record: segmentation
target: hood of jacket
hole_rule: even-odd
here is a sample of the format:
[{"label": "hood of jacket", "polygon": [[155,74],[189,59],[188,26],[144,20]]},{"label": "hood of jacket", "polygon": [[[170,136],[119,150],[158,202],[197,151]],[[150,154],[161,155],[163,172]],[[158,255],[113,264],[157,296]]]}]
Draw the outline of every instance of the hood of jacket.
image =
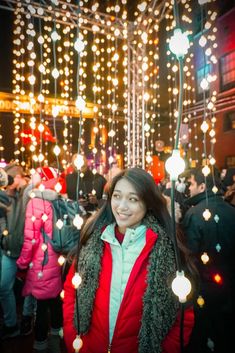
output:
[{"label": "hood of jacket", "polygon": [[53,190],[47,189],[45,189],[42,191],[38,189],[34,189],[29,192],[29,196],[32,197],[32,196],[37,198],[49,201],[53,201],[57,199],[59,197],[57,192]]}]

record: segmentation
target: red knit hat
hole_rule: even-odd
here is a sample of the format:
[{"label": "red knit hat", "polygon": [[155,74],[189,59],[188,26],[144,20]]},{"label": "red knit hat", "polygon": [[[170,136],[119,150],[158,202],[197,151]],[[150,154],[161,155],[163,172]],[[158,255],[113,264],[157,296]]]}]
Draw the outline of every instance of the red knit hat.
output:
[{"label": "red knit hat", "polygon": [[47,189],[55,190],[55,187],[57,183],[60,183],[62,188],[60,192],[61,194],[65,194],[66,192],[66,188],[65,177],[64,179],[61,175],[59,178],[58,172],[54,168],[50,167],[43,167],[41,168],[37,168],[37,172],[38,172],[41,178],[42,183],[45,187]]},{"label": "red knit hat", "polygon": [[58,173],[57,172],[54,168],[50,167],[39,167],[38,169],[37,167],[37,172],[38,172],[42,180],[43,181],[47,181],[51,179],[57,178],[58,177]]}]

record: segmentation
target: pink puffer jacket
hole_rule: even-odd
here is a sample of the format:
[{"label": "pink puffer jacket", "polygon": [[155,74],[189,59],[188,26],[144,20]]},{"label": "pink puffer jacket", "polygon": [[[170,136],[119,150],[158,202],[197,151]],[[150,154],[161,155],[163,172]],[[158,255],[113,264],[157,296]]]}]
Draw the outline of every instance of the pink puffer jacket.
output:
[{"label": "pink puffer jacket", "polygon": [[[41,229],[44,223],[45,232],[50,238],[52,237],[53,211],[50,202],[39,198],[32,198],[27,205],[24,233],[24,241],[20,256],[17,261],[17,264],[20,269],[28,269],[22,294],[25,296],[31,294],[38,299],[45,299],[54,298],[58,296],[62,289],[61,267],[58,263],[58,259],[59,255],[56,253],[48,242],[47,255],[48,256],[44,257],[44,252],[42,248],[43,242],[43,237],[41,233]],[[43,215],[47,215],[43,217],[45,221],[42,218]]]}]

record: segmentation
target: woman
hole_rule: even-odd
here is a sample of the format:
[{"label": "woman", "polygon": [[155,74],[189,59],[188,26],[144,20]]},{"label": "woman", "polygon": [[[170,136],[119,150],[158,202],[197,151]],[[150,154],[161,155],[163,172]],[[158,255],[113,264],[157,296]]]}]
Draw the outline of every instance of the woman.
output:
[{"label": "woman", "polygon": [[[160,352],[175,353],[180,351],[180,334],[178,308],[178,301],[171,289],[171,282],[176,272],[175,257],[171,237],[171,220],[166,205],[166,201],[160,193],[152,177],[144,170],[137,168],[132,168],[123,171],[113,178],[106,202],[93,218],[89,219],[81,233],[81,246],[67,276],[64,286],[63,316],[64,320],[64,338],[69,353],[74,352],[73,342],[78,332],[83,342],[80,353],[131,353]],[[184,343],[188,343],[193,324],[193,311],[190,309],[185,311],[184,328]],[[76,271],[81,277],[82,281],[76,292],[72,284],[72,280]]]}]

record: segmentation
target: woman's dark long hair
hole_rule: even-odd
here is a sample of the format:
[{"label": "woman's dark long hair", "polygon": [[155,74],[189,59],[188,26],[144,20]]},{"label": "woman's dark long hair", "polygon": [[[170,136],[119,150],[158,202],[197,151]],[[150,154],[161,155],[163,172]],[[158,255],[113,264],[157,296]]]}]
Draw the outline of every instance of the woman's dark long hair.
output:
[{"label": "woman's dark long hair", "polygon": [[106,202],[103,206],[95,215],[89,219],[83,228],[81,232],[81,241],[83,246],[89,238],[96,226],[102,222],[105,222],[107,225],[115,221],[112,211],[111,206],[111,200],[113,192],[118,181],[124,178],[132,184],[136,191],[139,197],[144,203],[146,207],[148,213],[152,214],[158,221],[160,225],[164,228],[165,231],[170,237],[171,233],[171,219],[167,209],[166,202],[165,198],[162,195],[150,174],[144,170],[140,168],[130,168],[122,171],[113,178],[109,188]]}]

